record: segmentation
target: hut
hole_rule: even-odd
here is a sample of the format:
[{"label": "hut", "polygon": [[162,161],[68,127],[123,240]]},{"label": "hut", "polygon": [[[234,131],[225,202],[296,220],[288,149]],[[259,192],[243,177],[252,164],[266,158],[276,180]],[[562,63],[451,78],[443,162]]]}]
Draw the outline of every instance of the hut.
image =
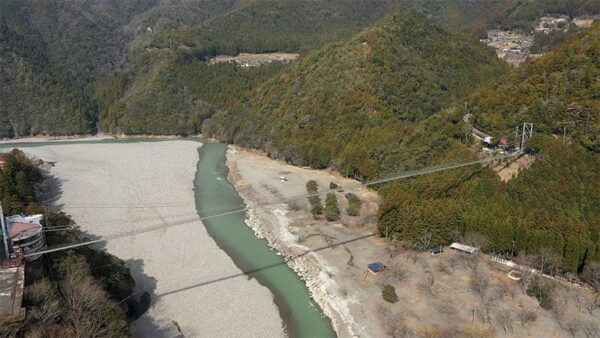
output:
[{"label": "hut", "polygon": [[459,243],[455,242],[453,243],[452,243],[450,247],[455,250],[470,254],[473,254],[478,251],[478,248],[477,248]]},{"label": "hut", "polygon": [[368,269],[371,273],[375,274],[386,269],[387,268],[383,263],[379,262],[374,262],[369,264],[368,265]]},{"label": "hut", "polygon": [[436,255],[440,254],[444,252],[444,250],[443,246],[440,245],[440,246],[435,247],[432,249],[431,250],[432,255]]}]

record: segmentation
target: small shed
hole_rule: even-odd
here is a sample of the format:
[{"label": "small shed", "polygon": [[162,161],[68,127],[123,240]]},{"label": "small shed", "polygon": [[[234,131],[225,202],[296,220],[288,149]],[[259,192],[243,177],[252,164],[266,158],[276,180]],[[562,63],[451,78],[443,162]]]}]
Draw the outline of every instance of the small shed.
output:
[{"label": "small shed", "polygon": [[383,263],[379,262],[374,262],[369,264],[368,265],[368,269],[371,273],[375,274],[386,269],[387,268]]},{"label": "small shed", "polygon": [[477,248],[459,243],[455,242],[453,243],[452,243],[450,247],[455,250],[471,254],[473,254],[478,251],[478,248]]},{"label": "small shed", "polygon": [[493,141],[493,137],[480,130],[476,128],[472,128],[472,136],[473,136],[477,139],[483,141],[484,143],[491,144]]},{"label": "small shed", "polygon": [[434,247],[431,251],[432,255],[436,255],[440,254],[444,252],[444,250],[443,246],[439,245],[441,246]]}]

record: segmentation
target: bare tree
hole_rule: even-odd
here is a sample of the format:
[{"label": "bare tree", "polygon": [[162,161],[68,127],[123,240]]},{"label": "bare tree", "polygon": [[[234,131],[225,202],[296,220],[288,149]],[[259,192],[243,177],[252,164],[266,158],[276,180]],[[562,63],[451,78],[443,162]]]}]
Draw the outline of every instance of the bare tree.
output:
[{"label": "bare tree", "polygon": [[600,323],[594,322],[590,322],[585,324],[584,323],[581,328],[586,338],[600,338]]},{"label": "bare tree", "polygon": [[378,307],[378,311],[386,333],[387,334],[393,337],[405,337],[412,336],[411,332],[408,328],[405,323],[405,316],[403,312],[395,312],[385,306],[382,305]]},{"label": "bare tree", "polygon": [[564,306],[568,305],[569,296],[570,294],[566,287],[565,288],[562,284],[558,284],[554,287],[553,292],[553,299],[557,302],[562,302]]},{"label": "bare tree", "polygon": [[439,313],[447,317],[451,317],[457,314],[457,310],[455,306],[454,305],[454,300],[448,297],[446,297],[440,301],[436,307]]},{"label": "bare tree", "polygon": [[589,299],[579,292],[575,291],[571,293],[576,307],[580,312],[584,312],[582,311],[585,310],[591,315],[593,315],[593,312],[597,306],[594,301]]},{"label": "bare tree", "polygon": [[515,295],[515,293],[511,283],[509,281],[501,280],[495,289],[495,292],[499,299],[502,299],[507,296],[513,299],[514,299]]},{"label": "bare tree", "polygon": [[463,260],[463,259],[462,255],[452,254],[446,261],[446,262],[448,266],[451,270],[453,272],[462,264]]},{"label": "bare tree", "polygon": [[430,233],[426,231],[419,236],[417,238],[414,244],[417,251],[424,251],[429,249],[431,245],[431,241],[432,237],[431,233]]},{"label": "bare tree", "polygon": [[576,337],[576,335],[580,328],[582,324],[577,320],[575,319],[568,319],[570,320],[566,320],[564,324],[564,329],[569,332],[572,336],[574,338]]},{"label": "bare tree", "polygon": [[389,270],[391,270],[393,278],[398,282],[402,282],[403,281],[408,277],[408,273],[407,270],[403,264],[396,264]]},{"label": "bare tree", "polygon": [[472,268],[471,279],[471,288],[481,297],[485,296],[487,292],[489,285],[489,278],[487,277],[487,273],[483,272],[481,268],[477,265]]},{"label": "bare tree", "polygon": [[539,254],[537,255],[538,259],[539,268],[542,273],[548,273],[552,275],[556,272],[556,270],[560,265],[561,261],[560,256],[557,255],[552,248],[548,247],[544,247],[539,250]]},{"label": "bare tree", "polygon": [[293,199],[287,202],[288,210],[293,211],[298,211],[302,210],[303,203],[299,200],[297,199]]},{"label": "bare tree", "polygon": [[481,320],[483,325],[487,325],[492,328],[492,312],[494,308],[494,302],[491,298],[487,297],[482,297],[476,309],[477,314],[478,314]]},{"label": "bare tree", "polygon": [[528,286],[532,278],[532,274],[530,269],[528,267],[524,267],[520,272],[521,272],[521,277],[518,282],[519,286],[520,287],[523,294],[525,294]]},{"label": "bare tree", "polygon": [[425,279],[421,281],[417,284],[417,287],[421,290],[426,292],[433,296],[434,294],[435,296],[435,287],[434,289],[435,281],[434,276],[430,273],[428,273]]},{"label": "bare tree", "polygon": [[591,286],[595,293],[596,297],[595,303],[600,307],[600,262],[591,262],[586,265],[581,276],[582,280]]},{"label": "bare tree", "polygon": [[468,245],[472,246],[476,248],[483,248],[487,244],[487,240],[486,236],[479,233],[469,233],[463,237],[462,236],[461,241]]},{"label": "bare tree", "polygon": [[522,309],[517,312],[517,316],[519,319],[522,326],[523,328],[527,324],[533,322],[537,320],[537,315],[534,310],[526,309]]},{"label": "bare tree", "polygon": [[498,307],[496,310],[495,317],[497,321],[498,321],[500,325],[506,333],[511,333],[513,332],[513,328],[512,324],[513,318],[512,310],[507,309],[502,307]]},{"label": "bare tree", "polygon": [[519,285],[521,289],[521,291],[525,294],[530,281],[532,277],[532,273],[530,267],[534,265],[537,259],[535,256],[527,254],[524,252],[520,252],[513,260],[517,262],[523,266],[520,271],[521,277],[519,281]]},{"label": "bare tree", "polygon": [[389,256],[390,260],[396,257],[401,251],[401,247],[402,247],[400,242],[396,240],[392,240],[388,242],[387,243],[385,247],[386,252]]},{"label": "bare tree", "polygon": [[31,305],[38,305],[29,307],[28,312],[27,321],[33,324],[35,323],[50,324],[55,322],[59,319],[63,312],[58,296],[49,280],[44,278],[28,287],[25,291],[25,298],[29,303]]},{"label": "bare tree", "polygon": [[558,302],[554,302],[552,307],[552,311],[551,312],[554,317],[556,321],[562,329],[565,329],[566,320],[565,313],[565,307],[559,303]]}]

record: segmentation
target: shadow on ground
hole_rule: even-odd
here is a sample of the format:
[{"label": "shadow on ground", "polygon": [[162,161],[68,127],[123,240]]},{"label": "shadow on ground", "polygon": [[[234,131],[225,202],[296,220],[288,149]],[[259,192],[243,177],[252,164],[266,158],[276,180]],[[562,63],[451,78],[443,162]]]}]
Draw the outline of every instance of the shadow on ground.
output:
[{"label": "shadow on ground", "polygon": [[253,274],[282,265],[309,254],[313,252],[318,252],[323,250],[335,248],[350,243],[370,238],[376,236],[377,232],[353,238],[348,240],[335,243],[306,251],[294,257],[287,258],[282,262],[265,266],[251,270],[243,271],[239,273],[226,276],[201,282],[185,287],[164,292],[155,296],[158,298],[184,291],[232,279],[243,276],[252,277]]}]

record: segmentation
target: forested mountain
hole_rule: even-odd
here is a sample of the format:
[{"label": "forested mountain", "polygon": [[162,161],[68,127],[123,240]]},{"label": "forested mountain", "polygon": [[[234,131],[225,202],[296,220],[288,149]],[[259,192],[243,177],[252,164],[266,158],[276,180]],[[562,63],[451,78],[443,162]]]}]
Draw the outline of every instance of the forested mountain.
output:
[{"label": "forested mountain", "polygon": [[534,123],[536,131],[564,136],[565,127],[568,136],[593,151],[600,153],[600,22],[570,41],[558,47],[551,53],[516,70],[507,78],[488,88],[483,89],[473,97],[469,104],[477,124],[486,129],[494,130],[499,133],[513,130],[514,126],[525,121]]},{"label": "forested mountain", "polygon": [[151,50],[135,56],[139,62],[134,62],[135,66],[128,70],[116,73],[97,82],[95,95],[98,103],[100,125],[102,130],[118,134],[172,134],[176,135],[199,134],[203,120],[214,114],[218,108],[227,106],[230,102],[238,100],[256,84],[265,80],[285,66],[281,64],[274,64],[248,69],[242,69],[231,63],[210,64],[185,50]]},{"label": "forested mountain", "polygon": [[246,70],[237,68],[233,65],[210,65],[205,61],[218,54],[237,54],[241,52],[305,51],[348,36],[382,16],[388,11],[401,5],[403,1],[294,1],[253,0],[234,3],[230,9],[194,24],[184,24],[180,26],[164,24],[147,24],[154,32],[130,54],[119,71],[100,81],[96,91],[99,105],[99,119],[103,130],[115,133],[140,134],[191,134],[199,132],[203,120],[219,109],[225,108],[244,97],[246,92],[279,71],[285,65],[275,64]]},{"label": "forested mountain", "polygon": [[[542,58],[510,74],[485,50],[417,15],[395,14],[352,38],[316,51],[253,91],[250,98],[226,112],[220,112],[206,124],[205,132],[229,141],[266,150],[271,156],[285,159],[295,164],[334,168],[349,176],[369,179],[397,171],[468,160],[476,157],[473,140],[466,138],[471,128],[461,119],[465,113],[474,113],[475,123],[497,136],[513,131],[516,124],[532,122],[538,126],[530,146],[539,150],[532,167],[504,184],[490,167],[470,167],[428,175],[388,185],[379,191],[384,200],[380,210],[379,226],[381,233],[408,241],[430,234],[433,244],[445,244],[469,234],[478,233],[489,239],[483,244],[486,251],[511,252],[514,240],[515,253],[536,254],[541,251],[552,253],[552,268],[579,273],[587,262],[600,260],[600,185],[600,156],[591,144],[598,136],[596,117],[581,119],[581,112],[598,113],[598,26],[589,29]],[[553,136],[570,106],[579,108],[569,114],[579,112],[576,128],[567,135],[569,142]]]},{"label": "forested mountain", "polygon": [[350,176],[371,178],[396,167],[391,163],[396,162],[393,154],[402,157],[411,141],[409,137],[417,125],[429,117],[458,102],[479,85],[506,72],[508,67],[497,59],[493,51],[477,41],[446,30],[432,20],[414,12],[399,12],[382,20],[354,37],[312,53],[299,63],[287,69],[255,90],[248,100],[230,110],[219,113],[205,126],[206,134],[251,147],[265,149],[271,156],[285,159],[295,164],[322,167],[331,166]]},{"label": "forested mountain", "polygon": [[100,74],[116,66],[121,57],[126,53],[126,35],[122,29],[134,13],[143,9],[151,3],[144,1],[117,2],[113,1],[28,1],[7,0],[0,2],[0,63],[2,80],[0,84],[0,118],[2,125],[0,137],[46,133],[61,134],[88,133],[93,130],[96,117],[93,99],[85,87]]},{"label": "forested mountain", "polygon": [[[201,62],[215,53],[282,51],[298,51],[304,54],[313,49],[351,36],[385,15],[402,8],[420,11],[436,19],[440,24],[480,37],[488,27],[497,27],[530,29],[535,18],[549,12],[573,15],[598,13],[593,0],[491,0],[385,0],[381,1],[313,0],[157,0],[141,1],[7,0],[0,2],[0,65],[3,69],[0,90],[0,138],[33,134],[69,134],[94,132],[99,121],[101,130],[112,132],[135,133],[193,133],[206,115],[219,108],[224,108],[244,95],[245,90],[236,87],[237,77],[244,83],[242,88],[254,87],[270,74],[278,72],[270,69],[256,79],[253,74],[235,74],[228,68],[209,69]],[[223,95],[210,88],[198,89],[199,83],[225,83]],[[192,82],[179,75],[182,69],[198,75]],[[145,127],[146,121],[159,119],[160,128]],[[202,96],[206,91],[212,91],[218,100]],[[173,117],[169,112],[169,106],[174,106]],[[164,96],[166,104],[158,102]]]},{"label": "forested mountain", "polygon": [[[507,183],[502,182],[490,168],[471,168],[424,176],[413,180],[392,184],[381,191],[385,201],[381,207],[380,226],[382,232],[395,233],[403,238],[417,238],[425,233],[432,234],[436,243],[447,243],[462,235],[475,232],[485,235],[488,239],[485,249],[498,252],[511,252],[514,240],[516,253],[523,252],[533,254],[550,249],[553,268],[580,273],[587,262],[600,260],[600,156],[598,146],[600,131],[598,127],[599,99],[600,36],[598,24],[548,54],[501,79],[495,84],[475,93],[464,111],[474,113],[476,123],[495,135],[509,134],[521,122],[533,122],[535,126],[534,138],[529,146],[540,150],[532,166]],[[442,161],[459,160],[460,156],[446,152]],[[567,126],[566,142],[563,142],[562,126]]]},{"label": "forested mountain", "polygon": [[24,1],[9,0],[0,2],[0,65],[2,69],[2,82],[0,86],[0,137],[7,137],[35,134],[69,134],[94,132],[98,119],[98,111],[94,88],[97,80],[118,68],[133,46],[141,45],[153,36],[150,27],[157,29],[172,29],[221,13],[229,8],[235,1],[192,1],[180,2],[163,0],[147,1],[57,1]]}]

